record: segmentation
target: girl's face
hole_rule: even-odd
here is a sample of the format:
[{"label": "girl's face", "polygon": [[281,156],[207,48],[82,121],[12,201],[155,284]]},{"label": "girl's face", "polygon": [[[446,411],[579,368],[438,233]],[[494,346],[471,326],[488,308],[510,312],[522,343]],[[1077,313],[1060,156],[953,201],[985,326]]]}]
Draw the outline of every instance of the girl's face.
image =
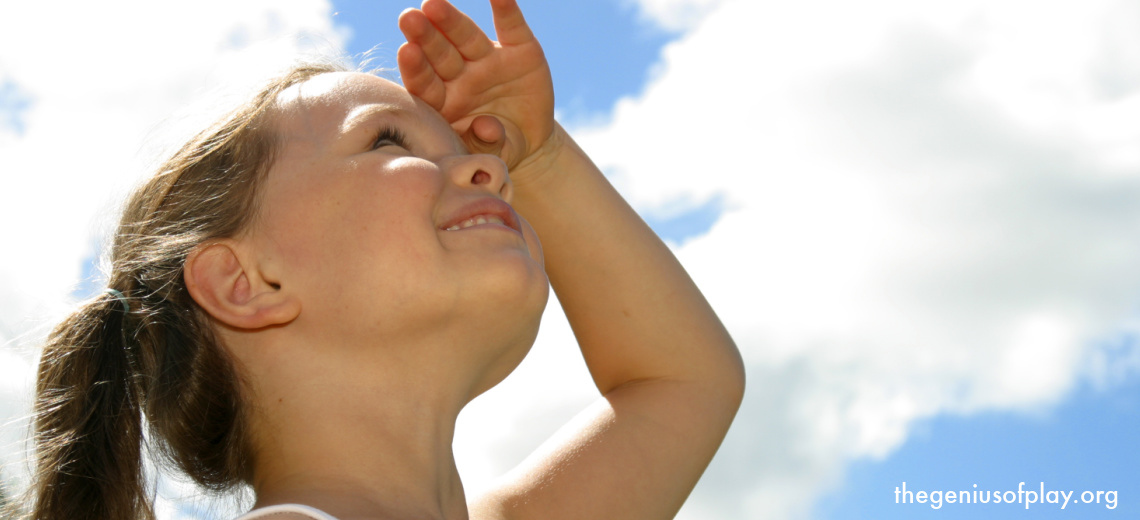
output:
[{"label": "girl's face", "polygon": [[541,247],[532,227],[510,208],[511,190],[504,163],[491,155],[471,155],[449,125],[438,113],[394,83],[366,74],[338,73],[321,75],[282,93],[277,127],[284,142],[266,181],[261,215],[251,235],[265,270],[301,298],[302,310],[295,323],[316,331],[321,340],[350,345],[407,343],[428,335],[451,334],[479,337],[492,342],[531,345],[548,292]]}]

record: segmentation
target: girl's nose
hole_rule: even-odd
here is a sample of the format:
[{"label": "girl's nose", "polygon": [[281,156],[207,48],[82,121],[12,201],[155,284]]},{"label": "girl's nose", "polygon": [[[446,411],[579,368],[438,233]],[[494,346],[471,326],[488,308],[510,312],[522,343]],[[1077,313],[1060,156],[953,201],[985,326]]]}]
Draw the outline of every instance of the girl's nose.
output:
[{"label": "girl's nose", "polygon": [[445,166],[448,176],[453,183],[461,187],[472,187],[484,190],[497,196],[506,202],[511,203],[512,189],[511,184],[505,163],[497,156],[486,154],[472,154],[470,155],[456,156],[451,163]]}]

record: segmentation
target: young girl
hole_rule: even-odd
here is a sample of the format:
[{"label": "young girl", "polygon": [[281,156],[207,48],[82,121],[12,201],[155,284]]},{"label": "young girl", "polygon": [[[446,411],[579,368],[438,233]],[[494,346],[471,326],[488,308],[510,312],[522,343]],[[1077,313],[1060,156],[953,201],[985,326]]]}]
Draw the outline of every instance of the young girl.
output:
[{"label": "young girl", "polygon": [[[184,146],[128,203],[112,247],[109,289],[56,328],[44,351],[37,380],[36,471],[32,487],[31,518],[49,520],[153,518],[141,465],[143,439],[199,483],[217,491],[248,483],[256,493],[255,509],[242,519],[600,519],[669,518],[675,515],[722,440],[742,397],[744,371],[732,340],[679,263],[553,119],[553,91],[547,62],[514,0],[491,0],[498,42],[490,41],[471,20],[444,0],[426,0],[421,8],[404,11],[398,23],[408,40],[397,55],[405,86],[327,66],[299,67],[272,82],[251,101]],[[485,496],[466,497],[450,450],[456,417],[465,404],[508,376],[534,342],[550,285],[557,291],[601,398]]]}]

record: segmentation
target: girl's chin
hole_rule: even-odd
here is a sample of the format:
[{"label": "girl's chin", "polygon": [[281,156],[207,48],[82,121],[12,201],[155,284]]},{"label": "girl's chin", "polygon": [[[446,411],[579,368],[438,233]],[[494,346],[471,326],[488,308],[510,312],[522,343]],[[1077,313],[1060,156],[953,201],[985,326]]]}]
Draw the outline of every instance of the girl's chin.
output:
[{"label": "girl's chin", "polygon": [[517,335],[501,343],[497,351],[490,354],[488,363],[484,368],[481,377],[476,378],[478,382],[474,388],[474,392],[469,396],[471,400],[499,384],[519,366],[534,344],[539,328],[539,319],[535,319],[530,325],[519,330]]}]

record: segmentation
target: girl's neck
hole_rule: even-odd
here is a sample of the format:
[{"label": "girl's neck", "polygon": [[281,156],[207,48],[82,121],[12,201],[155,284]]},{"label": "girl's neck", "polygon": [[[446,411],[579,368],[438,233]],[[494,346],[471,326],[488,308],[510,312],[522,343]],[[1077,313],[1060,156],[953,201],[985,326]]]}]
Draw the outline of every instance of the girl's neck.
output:
[{"label": "girl's neck", "polygon": [[257,456],[254,483],[258,507],[282,503],[300,503],[321,509],[341,520],[402,518],[467,519],[466,500],[451,450],[456,418],[468,398],[466,385],[443,381],[445,375],[401,369],[397,360],[370,366],[339,364],[329,357],[279,364],[271,377],[260,376],[252,427]]}]

